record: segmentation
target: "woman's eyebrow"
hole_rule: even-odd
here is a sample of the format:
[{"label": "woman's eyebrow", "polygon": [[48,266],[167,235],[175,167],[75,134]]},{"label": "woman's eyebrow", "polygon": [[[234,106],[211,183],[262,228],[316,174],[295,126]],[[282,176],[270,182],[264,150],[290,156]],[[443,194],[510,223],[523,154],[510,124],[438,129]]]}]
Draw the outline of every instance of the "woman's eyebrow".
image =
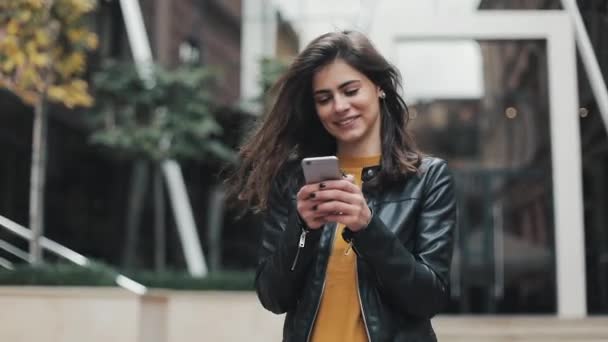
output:
[{"label": "woman's eyebrow", "polygon": [[[354,83],[358,83],[361,81],[357,79],[353,79],[355,80],[351,80],[341,83],[338,87],[338,89],[341,89],[348,86],[349,85]],[[320,89],[314,91],[314,94],[325,93],[332,92],[328,89]]]}]

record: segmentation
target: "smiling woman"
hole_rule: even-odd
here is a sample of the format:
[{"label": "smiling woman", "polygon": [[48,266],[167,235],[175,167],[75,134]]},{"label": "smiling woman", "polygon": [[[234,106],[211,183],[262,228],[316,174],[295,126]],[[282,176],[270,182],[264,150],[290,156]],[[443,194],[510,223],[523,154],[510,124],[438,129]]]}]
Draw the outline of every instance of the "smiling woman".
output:
[{"label": "smiling woman", "polygon": [[[277,101],[241,150],[241,165],[231,179],[232,194],[248,206],[264,211],[263,233],[255,284],[259,299],[265,308],[276,313],[286,313],[283,341],[437,341],[429,319],[442,309],[448,297],[449,266],[451,261],[456,208],[452,178],[444,161],[421,155],[407,132],[407,107],[399,94],[400,82],[399,72],[379,54],[369,40],[361,33],[348,31],[327,33],[313,40],[296,58],[274,87]],[[307,184],[303,178],[300,162],[303,158],[337,155],[341,169],[349,175],[342,178]]]},{"label": "smiling woman", "polygon": [[379,86],[375,86],[371,80],[341,59],[336,59],[335,61],[322,67],[313,77],[313,90],[316,108],[319,119],[326,130],[336,139],[338,155],[381,155],[380,136],[380,105],[378,100],[383,92]]}]

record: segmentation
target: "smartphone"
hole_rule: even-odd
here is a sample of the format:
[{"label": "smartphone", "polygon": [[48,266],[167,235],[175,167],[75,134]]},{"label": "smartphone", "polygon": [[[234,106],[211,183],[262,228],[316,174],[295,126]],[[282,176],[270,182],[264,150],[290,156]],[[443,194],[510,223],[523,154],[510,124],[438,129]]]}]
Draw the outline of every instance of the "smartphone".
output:
[{"label": "smartphone", "polygon": [[316,183],[327,180],[337,180],[342,178],[342,172],[340,171],[338,158],[334,156],[325,156],[319,157],[304,158],[301,163],[305,179],[307,184]]}]

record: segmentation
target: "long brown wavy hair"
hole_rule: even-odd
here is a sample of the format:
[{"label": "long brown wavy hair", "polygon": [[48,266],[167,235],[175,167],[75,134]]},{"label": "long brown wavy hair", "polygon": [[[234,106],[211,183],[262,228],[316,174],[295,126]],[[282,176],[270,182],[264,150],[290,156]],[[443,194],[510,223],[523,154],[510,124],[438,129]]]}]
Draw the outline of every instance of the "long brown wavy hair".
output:
[{"label": "long brown wavy hair", "polygon": [[376,189],[393,182],[405,179],[408,174],[417,172],[422,157],[406,129],[409,117],[406,104],[398,92],[401,88],[401,79],[399,71],[379,53],[364,34],[354,31],[324,33],[311,42],[293,61],[271,90],[274,100],[267,115],[259,121],[255,130],[246,140],[239,151],[240,164],[229,179],[229,196],[238,198],[242,204],[254,209],[262,210],[266,209],[268,196],[274,179],[289,160],[299,160],[305,157],[314,156],[333,155],[337,152],[335,139],[324,129],[317,115],[312,94],[312,82],[314,74],[322,67],[339,58],[366,76],[386,93],[385,99],[381,99],[381,169],[370,185]]}]

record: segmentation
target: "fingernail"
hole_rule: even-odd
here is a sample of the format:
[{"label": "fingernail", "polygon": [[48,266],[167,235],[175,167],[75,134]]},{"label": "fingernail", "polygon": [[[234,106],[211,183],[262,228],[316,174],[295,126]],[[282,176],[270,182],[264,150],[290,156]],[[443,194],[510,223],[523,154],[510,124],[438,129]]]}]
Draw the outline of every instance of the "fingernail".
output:
[{"label": "fingernail", "polygon": [[320,183],[319,186],[321,189],[325,188],[326,186],[326,184],[324,183]]},{"label": "fingernail", "polygon": [[314,210],[317,210],[317,205],[315,205],[311,208]]}]

